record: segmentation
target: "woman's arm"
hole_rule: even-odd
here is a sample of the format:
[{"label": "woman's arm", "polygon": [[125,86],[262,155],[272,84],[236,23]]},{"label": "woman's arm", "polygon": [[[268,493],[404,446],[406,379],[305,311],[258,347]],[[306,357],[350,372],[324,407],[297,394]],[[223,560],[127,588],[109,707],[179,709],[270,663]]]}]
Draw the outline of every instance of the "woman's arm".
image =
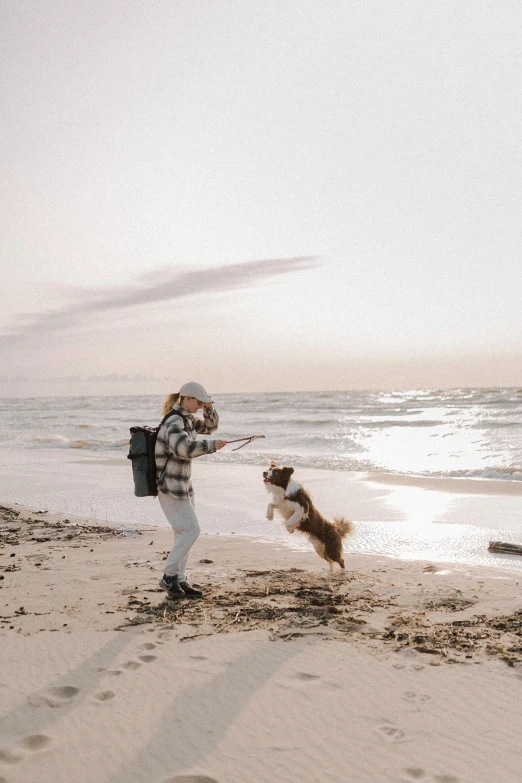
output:
[{"label": "woman's arm", "polygon": [[203,407],[203,413],[204,419],[202,420],[193,416],[192,420],[197,433],[200,434],[210,434],[216,431],[218,427],[219,419],[217,412],[213,407],[207,408]]},{"label": "woman's arm", "polygon": [[176,457],[183,460],[189,460],[207,454],[216,452],[217,446],[217,441],[202,439],[191,439],[185,430],[181,417],[173,417],[167,424],[167,436],[168,450]]}]

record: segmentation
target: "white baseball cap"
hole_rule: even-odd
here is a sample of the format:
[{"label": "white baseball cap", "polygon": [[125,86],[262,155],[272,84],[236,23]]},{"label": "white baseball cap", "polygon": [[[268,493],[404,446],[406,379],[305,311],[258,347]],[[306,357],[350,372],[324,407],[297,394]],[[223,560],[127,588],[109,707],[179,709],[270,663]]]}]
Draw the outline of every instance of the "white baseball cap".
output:
[{"label": "white baseball cap", "polygon": [[201,402],[208,403],[213,403],[212,398],[208,394],[202,385],[196,382],[187,382],[180,388],[179,393],[180,396],[189,396],[195,398]]}]

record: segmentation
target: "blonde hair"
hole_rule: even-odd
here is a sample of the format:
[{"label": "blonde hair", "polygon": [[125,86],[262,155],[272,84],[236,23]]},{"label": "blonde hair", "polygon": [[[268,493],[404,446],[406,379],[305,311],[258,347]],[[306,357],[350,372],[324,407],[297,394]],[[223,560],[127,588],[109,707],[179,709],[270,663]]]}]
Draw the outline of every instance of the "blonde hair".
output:
[{"label": "blonde hair", "polygon": [[165,416],[172,409],[173,405],[177,403],[181,400],[179,392],[169,394],[164,400],[162,408],[162,416]]}]

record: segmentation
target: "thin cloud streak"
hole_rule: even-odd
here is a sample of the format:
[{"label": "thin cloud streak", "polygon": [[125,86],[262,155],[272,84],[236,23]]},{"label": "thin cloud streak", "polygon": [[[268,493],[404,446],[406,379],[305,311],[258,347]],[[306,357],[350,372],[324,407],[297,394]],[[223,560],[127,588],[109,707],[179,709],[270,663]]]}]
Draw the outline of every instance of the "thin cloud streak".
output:
[{"label": "thin cloud streak", "polygon": [[[318,256],[303,256],[292,258],[259,260],[197,270],[173,272],[165,269],[145,275],[139,283],[110,289],[86,290],[83,301],[76,301],[69,306],[46,312],[20,315],[24,322],[0,337],[0,345],[11,346],[19,343],[32,336],[66,331],[79,326],[86,317],[104,312],[123,310],[197,295],[225,292],[248,287],[277,275],[302,271],[321,265]],[[154,282],[148,282],[154,277]]]}]

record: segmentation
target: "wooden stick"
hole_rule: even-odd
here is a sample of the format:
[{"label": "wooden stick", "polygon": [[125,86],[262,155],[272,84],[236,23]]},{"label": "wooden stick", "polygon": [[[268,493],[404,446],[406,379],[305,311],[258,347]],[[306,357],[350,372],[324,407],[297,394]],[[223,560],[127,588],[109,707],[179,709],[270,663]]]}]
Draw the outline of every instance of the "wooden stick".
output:
[{"label": "wooden stick", "polygon": [[260,438],[265,438],[265,436],[263,435],[255,435],[253,436],[246,436],[246,437],[233,440],[226,441],[227,444],[238,442],[246,440],[250,440]]},{"label": "wooden stick", "polygon": [[255,439],[265,438],[265,436],[263,435],[253,435],[255,436],[250,436],[243,438],[227,441],[226,442],[227,444],[245,441],[242,446],[237,447],[232,450],[238,450],[240,449]]}]

